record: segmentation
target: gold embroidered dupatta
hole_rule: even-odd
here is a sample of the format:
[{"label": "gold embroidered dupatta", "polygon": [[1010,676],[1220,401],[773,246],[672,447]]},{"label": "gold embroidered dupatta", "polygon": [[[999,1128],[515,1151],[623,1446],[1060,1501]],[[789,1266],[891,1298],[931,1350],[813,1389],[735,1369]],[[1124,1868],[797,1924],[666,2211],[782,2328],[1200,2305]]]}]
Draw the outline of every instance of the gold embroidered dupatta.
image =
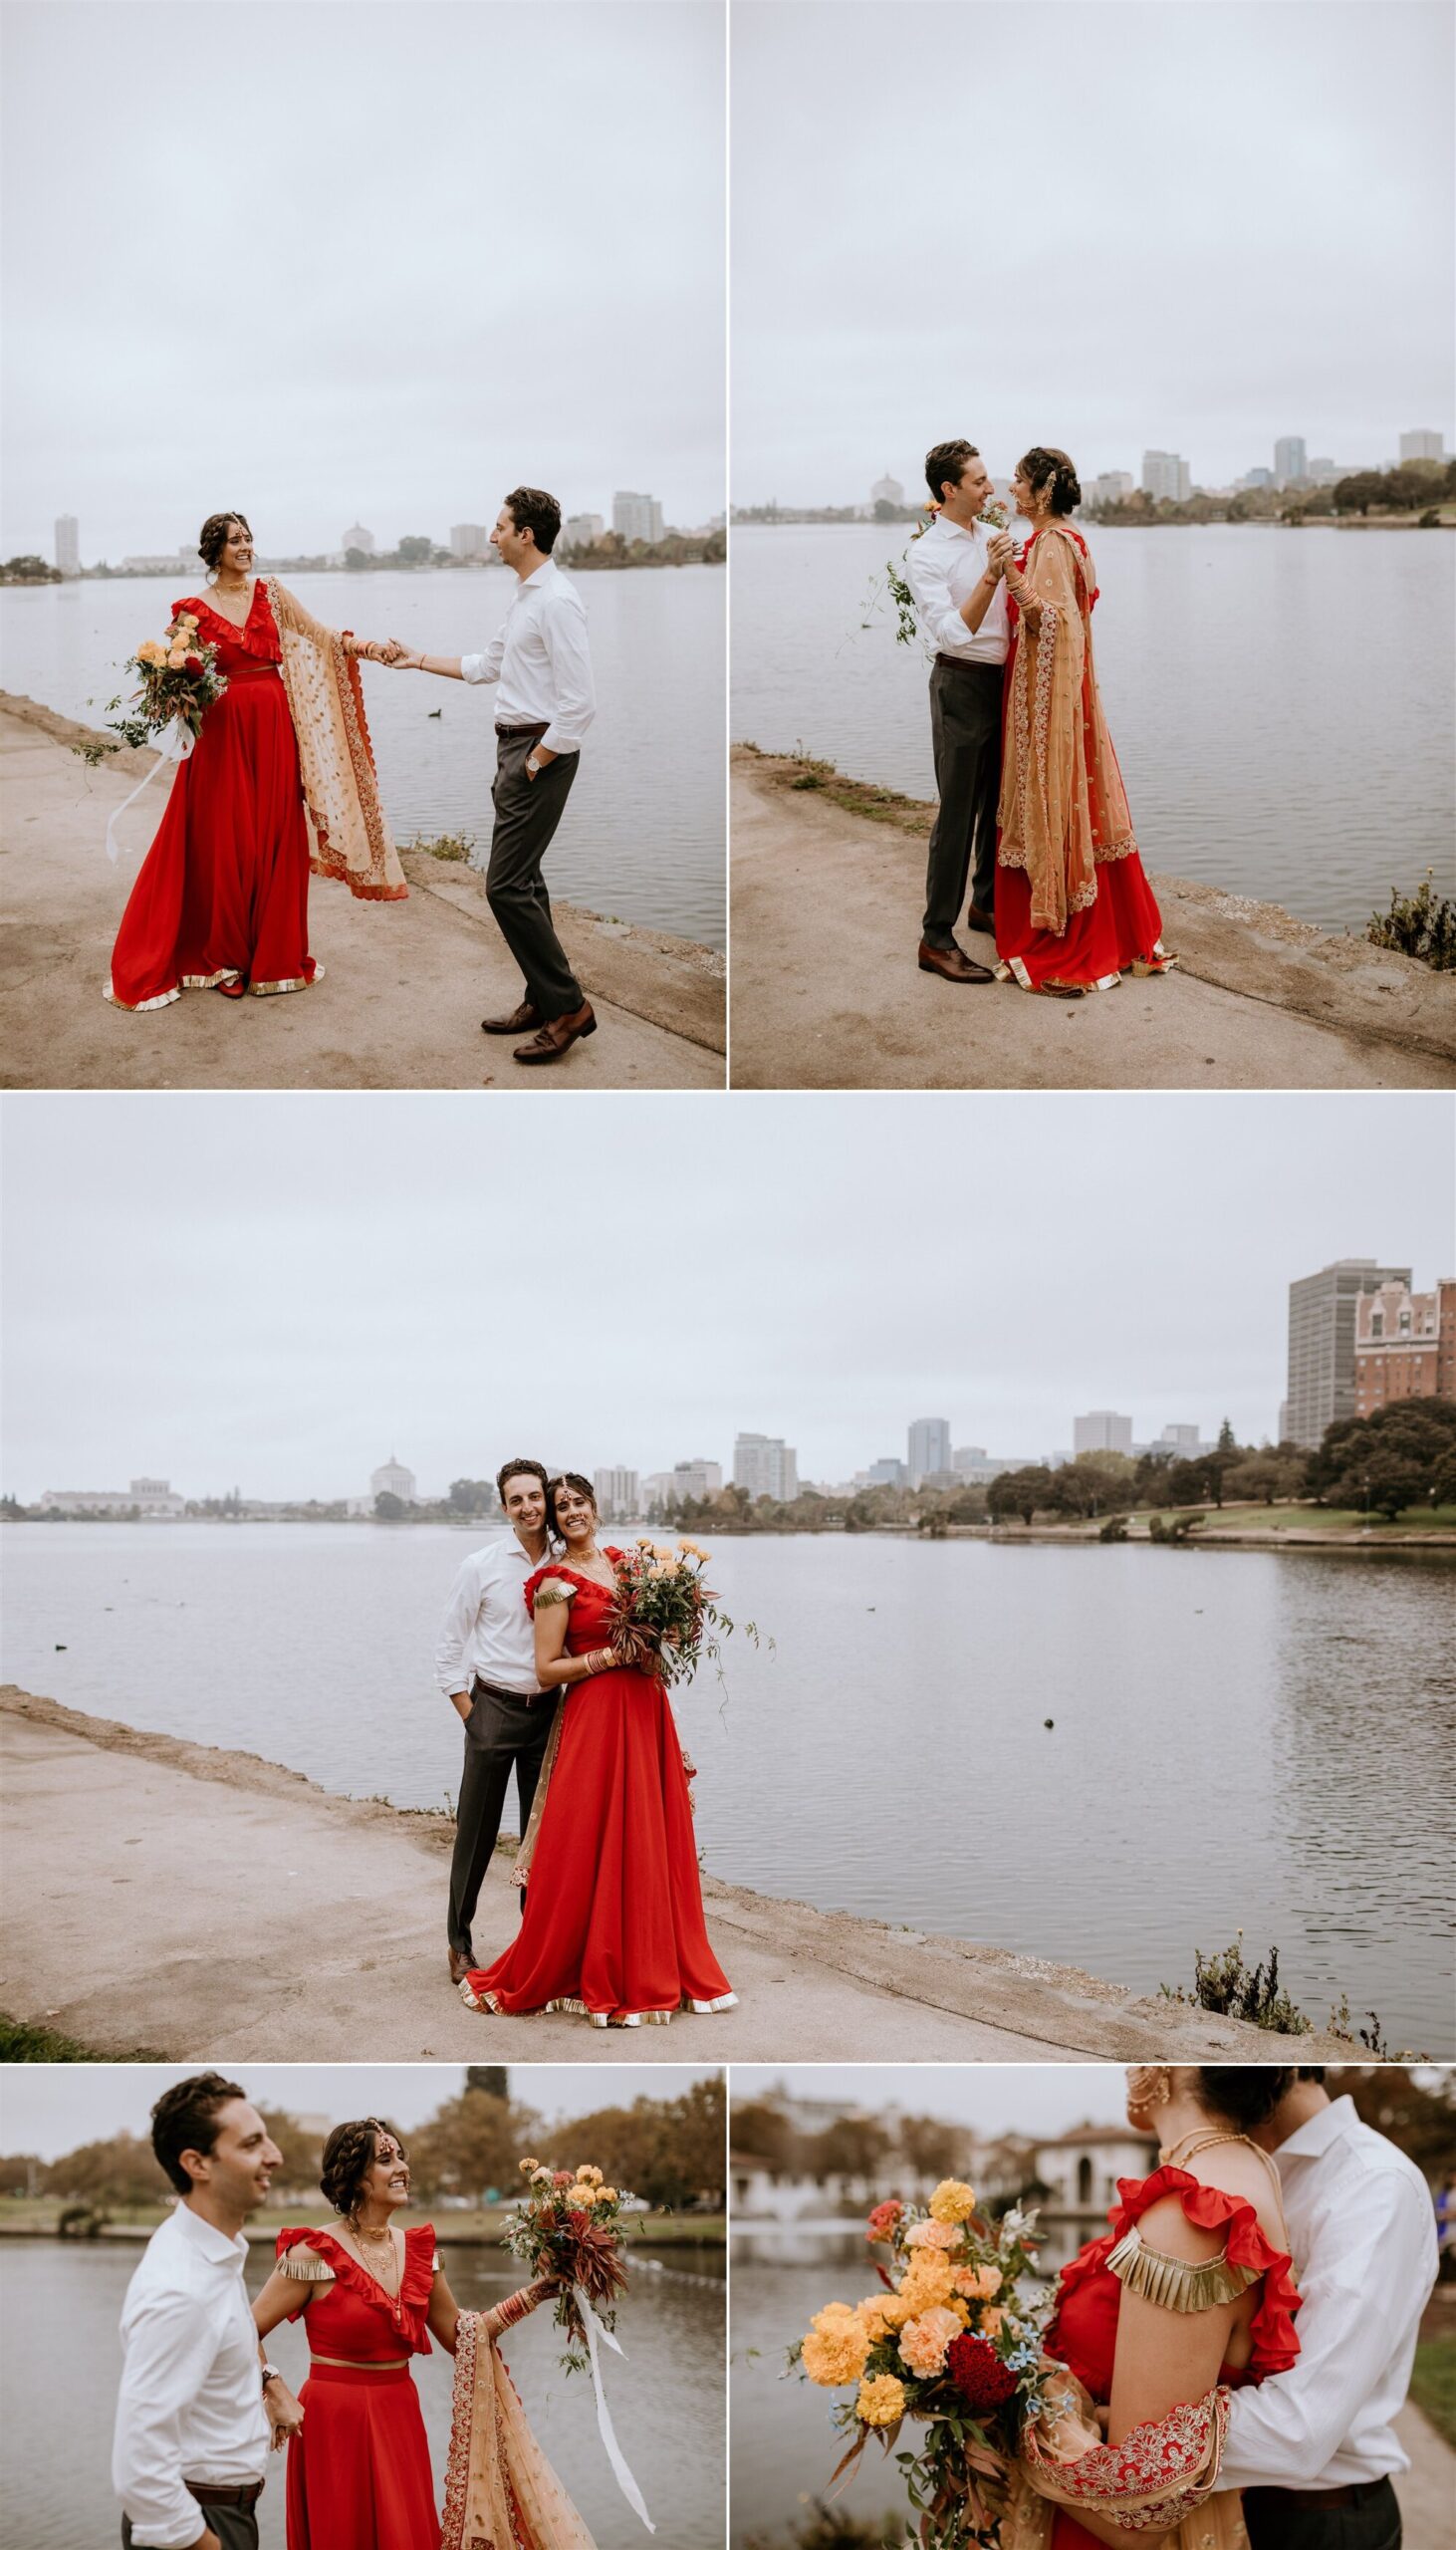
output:
[{"label": "gold embroidered dupatta", "polygon": [[1021,617],[1008,689],[999,825],[998,863],[1026,870],[1031,891],[1031,926],[1062,935],[1072,914],[1096,902],[1096,863],[1129,856],[1136,848],[1128,805],[1100,703],[1092,656],[1091,619],[1096,588],[1092,561],[1068,527],[1054,523],[1033,538],[1023,570],[1032,600],[1041,606],[1040,628],[1035,634]]},{"label": "gold embroidered dupatta", "polygon": [[1076,2378],[1062,2368],[1046,2387],[1055,2418],[1028,2425],[1013,2482],[1012,2506],[1002,2526],[1003,2550],[1049,2550],[1058,2508],[1099,2516],[1130,2536],[1151,2532],[1170,2550],[1249,2550],[1239,2491],[1216,2491],[1230,2407],[1228,2391],[1216,2386],[1202,2401],[1170,2410],[1164,2418],[1139,2424],[1117,2447],[1106,2444],[1096,2423],[1090,2395]]},{"label": "gold embroidered dupatta", "polygon": [[441,2550],[596,2550],[589,2532],[531,2432],[522,2405],[495,2345],[495,2336],[521,2314],[508,2303],[500,2311],[461,2314],[457,2328],[452,2422],[447,2464]]},{"label": "gold embroidered dupatta", "polygon": [[275,577],[264,580],[282,646],[282,671],[298,746],[304,794],[313,837],[309,863],[316,874],[343,880],[357,897],[381,900],[405,899],[409,891],[379,798],[357,660],[346,651],[342,636],[314,618]]}]

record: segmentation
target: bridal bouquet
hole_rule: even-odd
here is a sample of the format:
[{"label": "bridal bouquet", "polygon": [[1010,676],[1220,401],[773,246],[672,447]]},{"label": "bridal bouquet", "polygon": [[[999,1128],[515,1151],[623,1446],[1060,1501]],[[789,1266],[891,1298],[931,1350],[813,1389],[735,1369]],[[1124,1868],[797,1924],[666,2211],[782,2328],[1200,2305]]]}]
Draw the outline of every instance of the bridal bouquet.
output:
[{"label": "bridal bouquet", "polygon": [[199,638],[196,615],[180,613],[161,641],[149,638],[141,642],[122,670],[138,674],[140,687],[132,696],[137,705],[135,715],[108,721],[111,729],[129,745],[139,746],[174,722],[198,737],[205,712],[227,689],[226,677],[217,670],[217,647]]},{"label": "bridal bouquet", "polygon": [[559,2286],[554,2320],[566,2333],[570,2352],[564,2360],[570,2371],[587,2365],[588,2334],[581,2305],[583,2296],[600,2328],[609,2333],[615,2326],[615,2301],[627,2283],[622,2248],[622,2209],[630,2195],[605,2183],[603,2170],[587,2164],[573,2170],[555,2170],[532,2156],[519,2163],[529,2187],[525,2196],[507,2214],[503,2237],[508,2250],[526,2262],[536,2278],[553,2280]]},{"label": "bridal bouquet", "polygon": [[977,2215],[973,2189],[955,2179],[941,2181],[924,2207],[882,2202],[868,2216],[866,2238],[890,2251],[891,2267],[878,2266],[881,2289],[855,2306],[835,2303],[816,2315],[809,2332],[789,2353],[790,2367],[826,2389],[855,2385],[853,2397],[836,2404],[833,2422],[850,2440],[833,2478],[851,2468],[872,2435],[889,2452],[907,2417],[924,2422],[919,2449],[896,2452],[924,2550],[961,2550],[996,2542],[1022,2427],[1031,2415],[1045,2412],[1043,2335],[1056,2295],[1037,2278],[1034,2212],[1014,2207],[996,2224]]},{"label": "bridal bouquet", "polygon": [[[651,1672],[666,1682],[688,1678],[702,1659],[719,1660],[722,1640],[733,1632],[735,1623],[719,1609],[713,1591],[703,1582],[708,1554],[692,1541],[680,1540],[675,1553],[642,1538],[615,1563],[617,1586],[609,1633],[611,1645],[630,1667]],[[745,1634],[758,1644],[757,1627],[745,1623]]]}]

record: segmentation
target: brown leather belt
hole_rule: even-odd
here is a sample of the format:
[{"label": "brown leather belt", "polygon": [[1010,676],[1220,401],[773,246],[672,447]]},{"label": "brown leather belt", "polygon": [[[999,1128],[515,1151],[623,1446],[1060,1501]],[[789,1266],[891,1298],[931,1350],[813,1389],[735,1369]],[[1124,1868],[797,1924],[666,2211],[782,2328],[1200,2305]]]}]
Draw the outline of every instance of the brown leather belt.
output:
[{"label": "brown leather belt", "polygon": [[495,731],[498,736],[515,737],[525,736],[538,737],[548,731],[549,720],[538,723],[530,724],[497,724]]},{"label": "brown leather belt", "polygon": [[999,678],[1004,676],[1005,664],[964,658],[947,652],[937,651],[934,657],[935,664],[969,674],[990,674]]},{"label": "brown leather belt", "polygon": [[1246,2489],[1245,2496],[1268,2500],[1277,2499],[1315,2509],[1357,2507],[1389,2485],[1388,2478],[1383,2477],[1369,2482],[1345,2483],[1326,2488],[1303,2489],[1264,2485]]},{"label": "brown leather belt", "polygon": [[264,2481],[260,2479],[253,2482],[230,2486],[187,2480],[183,2483],[196,2502],[202,2505],[222,2505],[246,2510],[254,2506],[262,2494]]}]

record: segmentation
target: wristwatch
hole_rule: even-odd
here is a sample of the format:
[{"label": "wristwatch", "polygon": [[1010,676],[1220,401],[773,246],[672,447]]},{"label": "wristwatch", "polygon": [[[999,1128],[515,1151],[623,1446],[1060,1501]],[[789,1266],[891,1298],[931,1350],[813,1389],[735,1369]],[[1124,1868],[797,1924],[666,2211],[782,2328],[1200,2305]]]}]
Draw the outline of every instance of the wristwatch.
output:
[{"label": "wristwatch", "polygon": [[533,755],[528,755],[525,765],[527,771],[533,778],[540,775],[542,765]]},{"label": "wristwatch", "polygon": [[281,2379],[277,2370],[265,2361],[261,2365],[261,2379],[262,2387],[265,2391],[271,2381]]}]

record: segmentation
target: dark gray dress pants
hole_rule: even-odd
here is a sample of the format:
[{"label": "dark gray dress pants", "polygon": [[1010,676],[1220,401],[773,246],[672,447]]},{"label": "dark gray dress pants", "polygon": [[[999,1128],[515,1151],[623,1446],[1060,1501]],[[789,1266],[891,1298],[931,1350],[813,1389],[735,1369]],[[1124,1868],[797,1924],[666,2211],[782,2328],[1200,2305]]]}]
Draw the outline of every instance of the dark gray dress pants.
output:
[{"label": "dark gray dress pants", "polygon": [[969,877],[971,901],[986,912],[994,910],[997,811],[1000,787],[1004,671],[1001,665],[972,663],[951,665],[937,658],[931,669],[930,700],[933,754],[939,806],[930,838],[922,937],[926,944],[944,950],[955,945],[954,930],[965,908]]},{"label": "dark gray dress pants", "polygon": [[547,1022],[581,1008],[585,997],[555,930],[549,895],[542,875],[542,861],[562,818],[580,762],[580,753],[561,754],[545,765],[533,781],[525,771],[526,760],[544,730],[497,730],[497,771],[492,790],[495,818],[486,882],[487,898],[493,914],[524,977],[527,997]]},{"label": "dark gray dress pants", "polygon": [[1245,2489],[1243,2510],[1252,2550],[1400,2550],[1402,2527],[1399,2505],[1389,2478],[1335,2491],[1328,2505],[1321,2505],[1317,2491],[1290,2492],[1276,2487]]},{"label": "dark gray dress pants", "polygon": [[448,1920],[449,1945],[457,1951],[472,1951],[471,1926],[483,1878],[498,1838],[507,1790],[514,1769],[519,1806],[519,1834],[524,1838],[560,1691],[546,1691],[531,1701],[488,1685],[477,1677],[472,1686],[472,1707],[465,1728],[464,1758],[451,1869]]},{"label": "dark gray dress pants", "polygon": [[[206,2523],[225,2550],[258,2550],[259,2534],[256,2507],[248,2508],[212,2504],[198,2506],[198,2531]],[[122,2550],[147,2550],[144,2536],[134,2534],[128,2517],[123,2514],[121,2528]]]}]

